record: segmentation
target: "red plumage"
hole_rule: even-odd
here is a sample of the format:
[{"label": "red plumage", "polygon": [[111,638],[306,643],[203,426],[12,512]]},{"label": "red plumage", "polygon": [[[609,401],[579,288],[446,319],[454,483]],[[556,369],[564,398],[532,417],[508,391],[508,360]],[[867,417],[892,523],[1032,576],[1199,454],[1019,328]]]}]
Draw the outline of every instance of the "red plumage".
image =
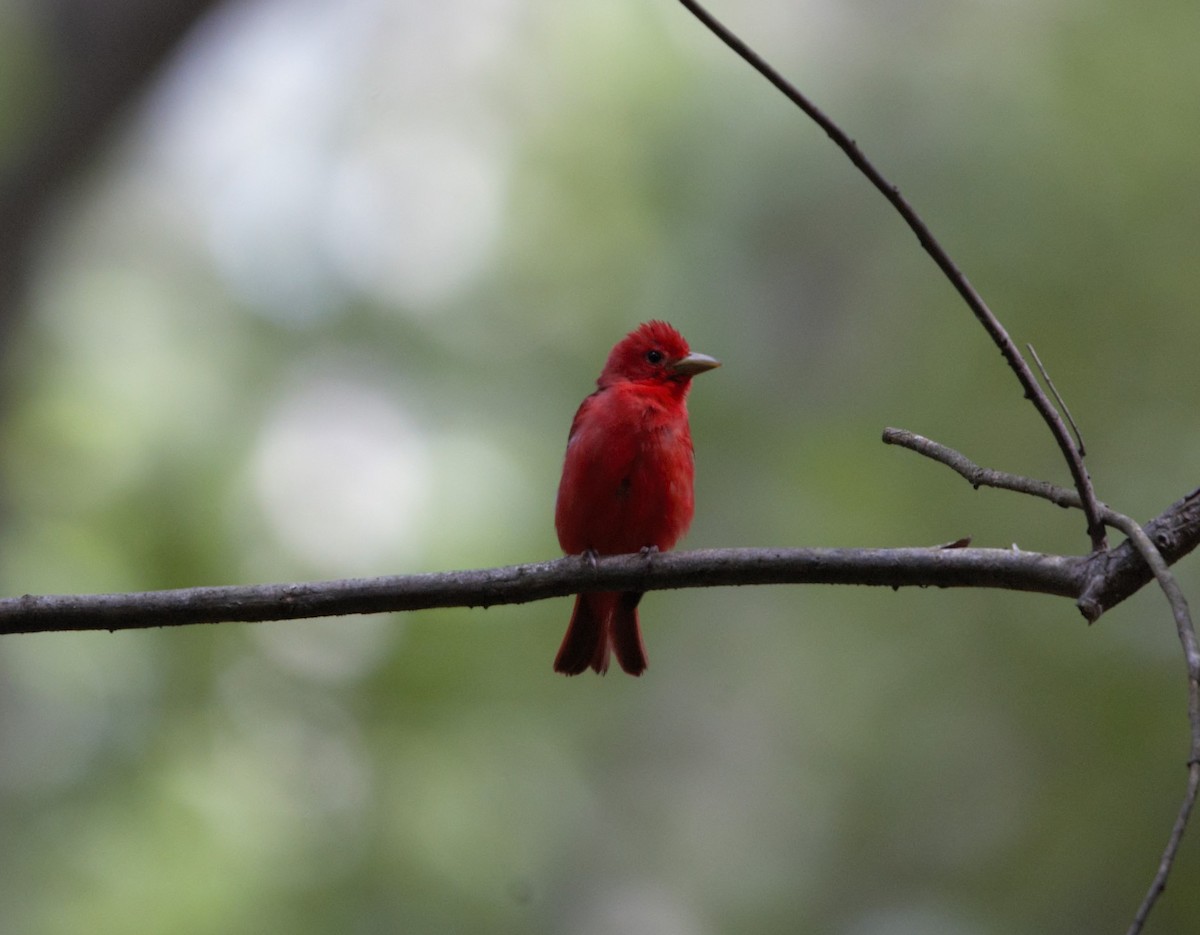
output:
[{"label": "red plumage", "polygon": [[[693,516],[693,450],[685,404],[692,376],[720,365],[710,356],[692,353],[682,335],[666,322],[650,321],[631,332],[614,347],[597,382],[598,389],[583,401],[572,422],[557,499],[555,521],[560,545],[567,554],[617,555],[647,549],[670,550],[686,531]],[[595,592],[578,594],[571,621],[553,668],[571,676],[590,667],[602,675],[607,669],[611,650],[624,670],[638,676],[647,666],[637,613],[641,592]]]}]

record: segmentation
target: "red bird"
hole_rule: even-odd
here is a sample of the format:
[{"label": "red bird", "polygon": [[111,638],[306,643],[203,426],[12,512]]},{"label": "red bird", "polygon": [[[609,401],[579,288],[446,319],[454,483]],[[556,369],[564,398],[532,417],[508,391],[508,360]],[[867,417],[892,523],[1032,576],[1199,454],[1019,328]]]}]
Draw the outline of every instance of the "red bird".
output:
[{"label": "red bird", "polygon": [[[632,331],[614,347],[597,382],[598,389],[581,403],[571,426],[557,498],[555,524],[560,544],[566,554],[608,555],[670,549],[687,530],[693,515],[693,449],[685,403],[692,377],[720,365],[713,357],[691,352],[685,339],[668,323],[653,320]],[[569,626],[553,666],[555,671],[574,676],[590,667],[600,674],[607,672],[611,650],[626,673],[639,676],[648,666],[636,611],[642,592],[595,592],[578,594]]]}]

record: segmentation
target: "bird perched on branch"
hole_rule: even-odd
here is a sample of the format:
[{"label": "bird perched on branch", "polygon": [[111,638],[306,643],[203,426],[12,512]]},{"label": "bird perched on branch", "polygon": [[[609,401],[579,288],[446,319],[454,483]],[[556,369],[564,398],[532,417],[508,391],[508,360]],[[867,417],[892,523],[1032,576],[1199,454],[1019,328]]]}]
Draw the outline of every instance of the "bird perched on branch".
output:
[{"label": "bird perched on branch", "polygon": [[[556,504],[555,523],[560,545],[567,554],[594,556],[670,550],[686,531],[693,517],[693,449],[685,403],[692,377],[720,365],[713,357],[692,352],[683,336],[665,321],[649,321],[628,334],[612,350],[597,382],[598,389],[583,400],[572,422]],[[554,663],[555,671],[574,676],[590,667],[601,674],[607,671],[611,651],[625,672],[639,676],[648,666],[636,611],[642,592],[590,592],[577,595],[569,627]]]}]

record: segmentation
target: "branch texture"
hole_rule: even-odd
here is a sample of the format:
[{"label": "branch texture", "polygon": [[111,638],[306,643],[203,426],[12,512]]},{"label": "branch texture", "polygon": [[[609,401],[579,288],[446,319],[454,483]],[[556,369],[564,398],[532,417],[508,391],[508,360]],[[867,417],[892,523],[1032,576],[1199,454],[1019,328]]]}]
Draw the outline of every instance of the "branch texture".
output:
[{"label": "branch texture", "polygon": [[[774,584],[837,584],[841,585],[999,588],[1078,598],[1103,561],[1104,572],[1134,584],[1141,575],[1108,555],[1062,556],[1003,549],[900,548],[896,549],[722,549],[604,557],[593,566],[577,557],[498,568],[304,583],[203,587],[119,594],[24,596],[0,599],[0,635],[52,631],[132,629],[223,622],[244,622],[524,603],[591,590],[640,590]],[[1109,607],[1138,590],[1136,586],[1126,593],[1106,592]],[[1125,564],[1145,565],[1135,552],[1125,552]],[[1156,523],[1168,529],[1172,521],[1164,514]]]}]

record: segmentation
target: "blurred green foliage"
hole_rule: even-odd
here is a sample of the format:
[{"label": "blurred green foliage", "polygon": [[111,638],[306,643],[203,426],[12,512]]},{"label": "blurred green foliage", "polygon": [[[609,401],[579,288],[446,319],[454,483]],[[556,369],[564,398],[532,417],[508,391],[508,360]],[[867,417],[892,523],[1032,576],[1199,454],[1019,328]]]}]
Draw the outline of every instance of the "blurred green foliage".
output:
[{"label": "blurred green foliage", "polygon": [[[1072,552],[1088,548],[1082,517],[996,491],[973,491],[949,471],[878,443],[885,424],[921,431],[990,466],[1066,482],[1056,449],[994,349],[896,217],[819,132],[671,3],[640,1],[313,4],[282,0],[235,4],[211,19],[58,212],[41,248],[25,326],[5,356],[9,405],[0,448],[7,514],[0,532],[0,580],[6,593],[119,590],[502,565],[555,555],[552,501],[568,422],[614,341],[645,318],[665,317],[726,366],[697,383],[691,401],[699,480],[691,546],[932,544],[971,534],[978,545]],[[0,645],[0,930],[17,933],[468,932],[1088,933],[1122,931],[1148,884],[1182,792],[1186,734],[1183,668],[1163,600],[1147,591],[1088,629],[1068,602],[1004,593],[751,588],[649,594],[642,607],[652,668],[644,678],[563,679],[550,672],[569,602],[364,619],[5,639]],[[716,11],[838,119],[916,205],[1018,340],[1034,342],[1082,425],[1101,498],[1146,519],[1196,485],[1200,262],[1198,58],[1200,10],[1194,3],[924,3],[727,2]],[[1194,828],[1150,932],[1189,932],[1200,912],[1200,836]],[[27,45],[0,68],[0,141],[54,68]],[[1191,558],[1178,571],[1194,598],[1200,582]]]}]

